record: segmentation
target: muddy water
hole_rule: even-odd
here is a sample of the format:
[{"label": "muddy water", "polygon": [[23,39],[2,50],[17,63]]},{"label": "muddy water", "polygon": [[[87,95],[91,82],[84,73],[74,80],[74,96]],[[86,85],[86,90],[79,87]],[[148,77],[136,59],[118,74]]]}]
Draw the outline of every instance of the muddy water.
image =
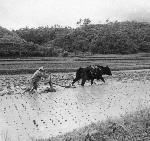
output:
[{"label": "muddy water", "polygon": [[22,91],[18,89],[18,91],[10,92],[12,95],[7,94],[0,97],[0,129],[1,133],[0,138],[1,141],[8,139],[11,139],[11,141],[17,141],[21,140],[28,141],[34,138],[47,138],[68,132],[74,129],[79,128],[94,122],[105,120],[108,118],[118,118],[126,113],[133,112],[139,109],[150,106],[150,89],[149,72],[125,72],[122,74],[115,74],[112,78],[108,78],[105,84],[97,81],[95,85],[91,86],[87,83],[85,87],[78,86],[75,88],[70,88],[66,89],[64,88],[56,87],[57,92],[49,93],[45,93],[41,92],[45,85],[39,89],[37,93],[30,94],[26,93],[23,95],[20,94]]}]

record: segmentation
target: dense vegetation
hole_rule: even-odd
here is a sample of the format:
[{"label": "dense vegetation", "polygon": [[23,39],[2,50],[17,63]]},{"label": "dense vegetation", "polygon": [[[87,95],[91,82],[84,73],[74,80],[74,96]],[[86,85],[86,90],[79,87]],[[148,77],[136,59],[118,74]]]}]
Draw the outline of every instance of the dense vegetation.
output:
[{"label": "dense vegetation", "polygon": [[91,21],[88,19],[81,20],[77,22],[78,27],[74,29],[70,27],[63,27],[56,25],[53,27],[48,27],[28,28],[28,27],[17,30],[10,31],[1,27],[0,28],[0,55],[3,56],[56,56],[60,55],[67,56],[67,53],[73,53],[77,54],[81,52],[88,52],[93,54],[97,53],[102,54],[128,54],[142,52],[150,52],[150,23],[134,22],[136,21],[128,22],[130,21],[122,22],[109,22],[109,21],[105,24],[90,24]]}]

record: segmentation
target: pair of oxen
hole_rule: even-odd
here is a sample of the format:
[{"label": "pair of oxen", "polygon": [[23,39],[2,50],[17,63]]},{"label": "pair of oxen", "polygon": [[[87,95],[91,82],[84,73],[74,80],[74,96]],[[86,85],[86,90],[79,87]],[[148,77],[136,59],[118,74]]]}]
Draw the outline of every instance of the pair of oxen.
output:
[{"label": "pair of oxen", "polygon": [[101,80],[104,82],[105,82],[104,77],[103,79],[102,75],[112,75],[110,68],[108,66],[104,67],[103,66],[95,65],[91,66],[90,64],[90,66],[83,68],[80,67],[76,72],[76,76],[72,83],[72,85],[77,81],[81,79],[82,80],[81,85],[84,86],[84,85],[86,81],[86,80],[90,80],[91,82],[91,86],[93,83],[94,79]]}]

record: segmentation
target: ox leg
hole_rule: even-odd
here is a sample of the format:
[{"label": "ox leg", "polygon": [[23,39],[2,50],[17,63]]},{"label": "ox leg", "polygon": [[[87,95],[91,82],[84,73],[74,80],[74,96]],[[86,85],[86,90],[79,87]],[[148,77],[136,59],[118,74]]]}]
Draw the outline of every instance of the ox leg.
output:
[{"label": "ox leg", "polygon": [[72,84],[72,85],[81,78],[76,77],[73,81]]},{"label": "ox leg", "polygon": [[87,74],[85,72],[82,76],[82,80],[81,84],[83,87],[87,79]]},{"label": "ox leg", "polygon": [[105,83],[105,81],[103,77],[101,75],[100,79]]},{"label": "ox leg", "polygon": [[91,86],[93,83],[94,79],[91,79]]},{"label": "ox leg", "polygon": [[84,86],[84,85],[86,81],[86,79],[82,79],[81,85]]}]

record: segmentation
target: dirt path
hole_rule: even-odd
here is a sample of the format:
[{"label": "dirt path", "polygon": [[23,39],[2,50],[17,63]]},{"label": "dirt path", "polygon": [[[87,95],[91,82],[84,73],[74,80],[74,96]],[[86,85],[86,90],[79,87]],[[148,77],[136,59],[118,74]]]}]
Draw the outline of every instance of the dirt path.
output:
[{"label": "dirt path", "polygon": [[[136,71],[118,72],[114,73],[112,78],[106,78],[106,83],[98,82],[94,85],[90,87],[87,83],[85,87],[77,86],[77,88],[70,88],[68,89],[57,87],[57,92],[51,93],[41,93],[42,88],[37,91],[39,92],[30,95],[26,92],[24,95],[18,94],[22,91],[15,92],[16,95],[8,95],[0,96],[0,125],[1,136],[0,140],[2,141],[9,137],[13,141],[21,140],[28,141],[34,138],[46,138],[67,132],[71,131],[74,129],[82,127],[91,123],[107,119],[108,118],[118,118],[126,113],[133,112],[141,108],[141,109],[145,107],[150,106],[150,74],[148,70],[146,71],[142,71],[134,72]],[[4,80],[12,80],[12,77],[6,79]],[[5,84],[1,81],[1,85],[5,86]],[[19,76],[23,79],[25,77]]]}]

